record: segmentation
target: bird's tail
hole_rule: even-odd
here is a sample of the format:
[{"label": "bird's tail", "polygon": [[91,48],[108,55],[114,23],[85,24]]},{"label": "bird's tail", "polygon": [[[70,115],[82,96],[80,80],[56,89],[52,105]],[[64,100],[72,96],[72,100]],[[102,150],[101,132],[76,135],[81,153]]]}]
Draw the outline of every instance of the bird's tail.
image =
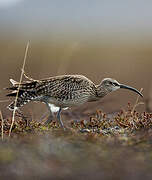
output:
[{"label": "bird's tail", "polygon": [[[17,97],[17,101],[14,100],[9,106],[8,104],[8,108],[11,110],[14,110],[15,107],[17,109],[26,104],[35,98],[35,91],[33,89],[36,85],[36,81],[30,82],[28,82],[20,84],[12,79],[10,79],[10,83],[11,82],[13,86],[7,88],[5,89],[13,91],[5,96],[14,97],[18,96]],[[20,89],[19,87],[20,85]]]}]

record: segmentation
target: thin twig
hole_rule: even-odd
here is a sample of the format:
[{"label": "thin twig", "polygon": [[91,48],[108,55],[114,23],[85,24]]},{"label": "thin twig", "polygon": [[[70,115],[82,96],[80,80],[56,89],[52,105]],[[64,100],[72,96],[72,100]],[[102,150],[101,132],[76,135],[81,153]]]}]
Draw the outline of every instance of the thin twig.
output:
[{"label": "thin twig", "polygon": [[[140,97],[138,94],[134,105],[132,109],[132,112],[134,112],[135,108],[139,105],[141,105],[145,103],[143,102],[137,102],[139,101],[139,97]],[[142,87],[140,90],[140,94],[143,90],[143,89]]]},{"label": "thin twig", "polygon": [[16,96],[15,100],[13,113],[12,117],[12,121],[11,126],[9,132],[9,137],[11,134],[12,129],[14,122],[16,109],[18,108],[16,108],[18,96],[19,92],[22,79],[24,73],[24,69],[27,56],[29,45],[29,41],[26,46],[24,57],[23,64],[22,68],[21,73],[19,84]]},{"label": "thin twig", "polygon": [[4,138],[3,134],[4,134],[3,128],[3,124],[4,122],[1,110],[0,111],[1,124],[1,137],[3,142],[3,136]]}]

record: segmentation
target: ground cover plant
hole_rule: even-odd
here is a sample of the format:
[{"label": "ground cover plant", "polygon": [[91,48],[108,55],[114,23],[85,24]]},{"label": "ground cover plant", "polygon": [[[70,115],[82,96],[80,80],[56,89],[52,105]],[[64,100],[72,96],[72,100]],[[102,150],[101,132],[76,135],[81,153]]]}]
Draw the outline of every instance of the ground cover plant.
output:
[{"label": "ground cover plant", "polygon": [[84,179],[85,176],[88,179],[129,179],[144,179],[142,178],[151,179],[152,175],[151,167],[152,169],[152,128],[152,113],[142,112],[136,112],[136,106],[140,104],[137,100],[134,106],[129,103],[126,108],[117,113],[110,114],[106,114],[99,109],[91,116],[89,120],[81,119],[77,121],[71,120],[70,124],[66,124],[67,129],[64,131],[55,120],[47,126],[43,122],[39,122],[26,116],[22,113],[15,112],[15,120],[12,129],[11,135],[9,138],[9,131],[12,121],[12,117],[3,119],[1,115],[0,123],[1,135],[2,140],[0,143],[0,163],[1,177],[4,178],[12,177],[12,179],[26,179],[27,176],[30,179],[46,179],[50,178],[55,179]]}]

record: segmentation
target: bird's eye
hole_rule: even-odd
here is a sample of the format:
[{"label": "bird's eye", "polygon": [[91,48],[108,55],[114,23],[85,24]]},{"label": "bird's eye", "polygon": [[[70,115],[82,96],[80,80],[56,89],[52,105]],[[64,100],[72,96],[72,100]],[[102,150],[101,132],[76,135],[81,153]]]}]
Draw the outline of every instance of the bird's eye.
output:
[{"label": "bird's eye", "polygon": [[118,84],[116,83],[112,83],[113,86],[118,86]]},{"label": "bird's eye", "polygon": [[113,83],[111,82],[108,83],[111,85],[113,85]]}]

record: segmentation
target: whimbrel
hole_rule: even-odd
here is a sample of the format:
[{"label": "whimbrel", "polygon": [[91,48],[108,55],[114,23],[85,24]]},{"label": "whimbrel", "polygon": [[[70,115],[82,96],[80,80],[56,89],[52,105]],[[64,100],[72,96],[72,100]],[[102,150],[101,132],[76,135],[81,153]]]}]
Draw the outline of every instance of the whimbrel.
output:
[{"label": "whimbrel", "polygon": [[[143,95],[136,89],[126,85],[122,84],[111,78],[106,78],[102,80],[100,84],[96,85],[90,80],[84,76],[80,75],[61,75],[63,76],[58,76],[47,78],[49,79],[36,80],[32,80],[24,82],[20,84],[20,88],[18,94],[18,98],[16,103],[16,107],[14,107],[15,105],[15,101],[12,102],[8,107],[11,111],[15,108],[19,108],[24,105],[31,101],[38,101],[42,102],[46,104],[50,112],[50,115],[48,119],[48,122],[50,122],[52,118],[52,113],[56,112],[57,114],[57,118],[60,124],[60,126],[64,128],[60,115],[62,110],[66,109],[73,106],[77,106],[85,103],[88,102],[96,101],[113,91],[117,90],[120,88],[132,90],[138,94],[143,97]],[[19,83],[11,79],[10,80],[13,86],[6,89],[13,91],[9,94],[6,95],[8,96],[16,96],[19,85]]]}]

